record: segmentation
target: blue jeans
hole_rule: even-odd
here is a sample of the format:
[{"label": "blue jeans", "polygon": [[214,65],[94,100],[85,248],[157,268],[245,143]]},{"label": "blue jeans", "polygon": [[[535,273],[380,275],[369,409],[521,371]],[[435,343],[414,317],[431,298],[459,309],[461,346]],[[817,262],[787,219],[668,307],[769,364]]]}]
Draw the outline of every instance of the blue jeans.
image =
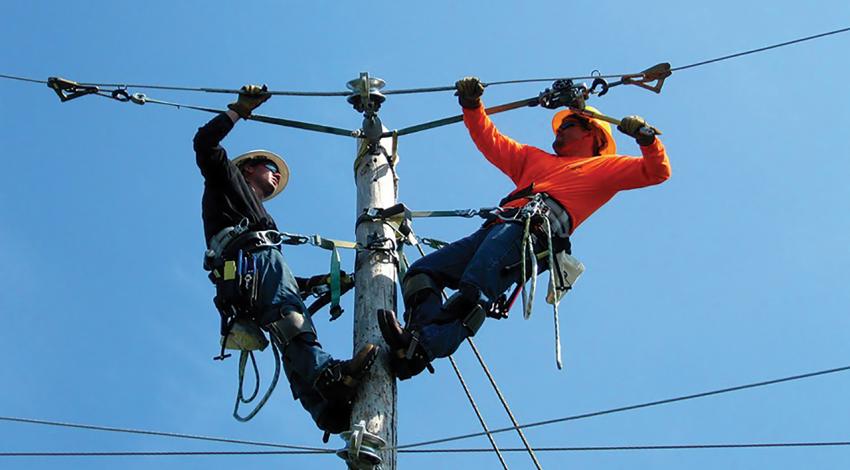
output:
[{"label": "blue jeans", "polygon": [[[478,230],[469,236],[454,242],[418,260],[412,264],[406,275],[408,277],[418,273],[428,274],[439,286],[459,290],[468,306],[479,302],[486,311],[496,299],[521,277],[521,269],[504,270],[504,268],[520,261],[523,226],[516,223],[500,223]],[[432,359],[451,355],[472,332],[461,323],[468,311],[446,310],[438,293],[419,300],[416,305],[407,305],[408,327],[418,332],[420,343]],[[540,270],[546,269],[545,263],[541,263]]]},{"label": "blue jeans", "polygon": [[[282,318],[282,313],[293,311],[306,314],[307,309],[300,297],[297,283],[280,250],[275,247],[267,247],[253,253],[256,264],[256,275],[259,283],[257,305],[258,311],[263,313],[257,320],[260,325],[266,325]],[[317,377],[333,360],[332,356],[323,350],[316,336],[310,333],[304,333],[293,339],[282,351],[283,367],[290,384],[293,397],[297,399],[316,421],[328,406],[327,401],[317,392],[313,385]]]}]

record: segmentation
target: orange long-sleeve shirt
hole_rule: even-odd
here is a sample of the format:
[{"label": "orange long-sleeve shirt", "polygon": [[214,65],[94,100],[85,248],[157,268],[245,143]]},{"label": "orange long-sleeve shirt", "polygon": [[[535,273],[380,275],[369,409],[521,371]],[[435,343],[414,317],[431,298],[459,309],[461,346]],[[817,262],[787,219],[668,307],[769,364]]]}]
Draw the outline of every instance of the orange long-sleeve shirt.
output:
[{"label": "orange long-sleeve shirt", "polygon": [[[511,179],[519,190],[533,184],[535,193],[545,192],[558,201],[570,214],[573,231],[594,212],[621,190],[634,189],[658,184],[668,179],[671,173],[669,161],[663,145],[657,137],[654,143],[647,146],[641,146],[642,157],[611,155],[580,157],[561,157],[532,146],[519,143],[500,133],[484,111],[484,106],[474,109],[463,109],[464,122],[473,141],[484,156]],[[509,207],[522,206],[526,201],[520,200],[507,203]]]}]

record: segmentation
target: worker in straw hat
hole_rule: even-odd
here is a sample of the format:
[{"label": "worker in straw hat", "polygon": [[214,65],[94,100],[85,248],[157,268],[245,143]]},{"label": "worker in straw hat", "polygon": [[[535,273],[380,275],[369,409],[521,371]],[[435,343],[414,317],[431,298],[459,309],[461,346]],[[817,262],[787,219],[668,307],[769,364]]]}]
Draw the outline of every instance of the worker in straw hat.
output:
[{"label": "worker in straw hat", "polygon": [[[485,158],[513,181],[517,188],[500,203],[501,213],[474,233],[418,260],[407,271],[403,281],[406,325],[402,328],[391,310],[378,311],[379,326],[390,349],[391,364],[398,378],[405,379],[420,373],[434,359],[451,355],[465,338],[474,335],[487,317],[498,313],[498,300],[513,283],[524,284],[526,280],[518,267],[533,256],[520,257],[523,247],[532,246],[541,271],[547,269],[551,259],[557,267],[550,275],[564,279],[569,273],[558,257],[543,254],[561,255],[570,253],[569,236],[593,213],[620,191],[658,184],[670,178],[670,167],[665,148],[641,117],[630,116],[622,120],[617,130],[637,139],[643,157],[619,156],[609,123],[569,109],[556,113],[551,124],[555,136],[551,153],[536,147],[519,143],[500,133],[488,116],[481,102],[484,86],[477,78],[469,77],[458,81],[456,86],[465,124],[473,141]],[[446,287],[458,290],[445,302],[441,299],[441,291]],[[546,298],[555,304],[570,286],[562,287],[559,294]],[[588,106],[587,110],[599,115],[598,111]]]},{"label": "worker in straw hat", "polygon": [[225,151],[219,144],[240,118],[246,118],[270,96],[265,86],[247,85],[242,88],[237,101],[228,105],[229,110],[218,115],[198,130],[194,138],[196,160],[205,181],[202,208],[202,215],[207,246],[205,265],[216,288],[215,304],[222,316],[223,346],[246,350],[263,349],[268,343],[259,326],[269,334],[274,345],[281,350],[284,368],[294,396],[311,415],[320,429],[330,433],[338,433],[348,429],[353,401],[359,382],[371,367],[378,354],[378,348],[370,343],[360,349],[350,361],[336,360],[321,348],[314,325],[300,296],[296,280],[285,261],[280,248],[281,238],[274,220],[262,204],[282,193],[289,179],[289,169],[281,157],[271,151],[255,150],[229,160]]}]

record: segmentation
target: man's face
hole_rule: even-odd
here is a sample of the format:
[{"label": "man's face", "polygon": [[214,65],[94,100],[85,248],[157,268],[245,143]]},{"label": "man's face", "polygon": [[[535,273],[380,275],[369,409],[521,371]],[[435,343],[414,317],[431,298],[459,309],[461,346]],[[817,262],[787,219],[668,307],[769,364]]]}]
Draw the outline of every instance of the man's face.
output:
[{"label": "man's face", "polygon": [[243,173],[248,184],[258,190],[263,196],[263,198],[270,196],[276,189],[280,183],[281,175],[276,165],[269,160],[261,160],[246,166]]},{"label": "man's face", "polygon": [[563,156],[580,155],[592,155],[595,142],[594,130],[585,123],[573,116],[566,116],[558,129],[552,147],[556,154]]}]

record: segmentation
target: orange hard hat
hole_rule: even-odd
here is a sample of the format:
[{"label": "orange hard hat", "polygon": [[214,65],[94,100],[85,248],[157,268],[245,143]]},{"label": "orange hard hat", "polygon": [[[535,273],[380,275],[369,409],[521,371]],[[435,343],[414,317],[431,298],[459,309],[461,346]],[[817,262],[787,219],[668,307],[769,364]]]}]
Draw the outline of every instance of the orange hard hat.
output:
[{"label": "orange hard hat", "polygon": [[[584,116],[569,108],[560,111],[554,115],[551,123],[553,132],[557,134],[559,128],[564,118],[575,114],[585,119],[588,119],[592,126],[603,133],[606,138],[606,144],[600,150],[600,154],[605,155],[616,154],[616,143],[613,136],[610,125],[608,122]],[[603,114],[595,108],[591,106],[585,106],[586,109],[597,114]]]}]

